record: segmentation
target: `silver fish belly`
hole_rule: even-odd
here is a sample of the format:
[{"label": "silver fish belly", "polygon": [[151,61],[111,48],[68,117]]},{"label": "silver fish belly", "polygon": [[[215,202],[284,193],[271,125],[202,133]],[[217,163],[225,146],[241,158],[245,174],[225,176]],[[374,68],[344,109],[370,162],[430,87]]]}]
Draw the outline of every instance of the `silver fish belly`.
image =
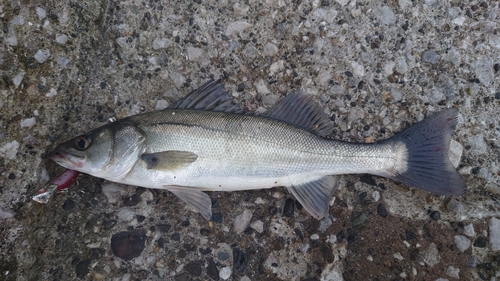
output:
[{"label": "silver fish belly", "polygon": [[391,178],[438,194],[457,195],[463,193],[465,186],[447,157],[448,146],[456,121],[457,110],[453,109],[446,110],[427,118],[392,138],[373,144],[348,143],[325,138],[332,131],[332,124],[312,98],[300,93],[290,94],[274,108],[260,116],[241,113],[240,108],[234,105],[220,82],[209,82],[167,109],[129,117],[104,126],[60,145],[54,151],[52,159],[67,168],[121,183],[169,190],[185,202],[197,208],[205,218],[211,219],[211,200],[203,191],[234,191],[285,186],[314,217],[320,219],[328,214],[328,204],[337,186],[337,179],[331,175],[366,173]]}]

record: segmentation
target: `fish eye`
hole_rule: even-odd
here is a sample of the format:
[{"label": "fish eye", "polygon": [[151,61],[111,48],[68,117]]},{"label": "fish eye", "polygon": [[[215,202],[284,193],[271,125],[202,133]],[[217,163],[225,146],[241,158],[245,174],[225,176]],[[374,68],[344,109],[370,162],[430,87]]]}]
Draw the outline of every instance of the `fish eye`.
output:
[{"label": "fish eye", "polygon": [[77,137],[75,140],[75,145],[76,149],[81,150],[81,151],[85,150],[90,146],[91,140],[89,136],[84,135]]}]

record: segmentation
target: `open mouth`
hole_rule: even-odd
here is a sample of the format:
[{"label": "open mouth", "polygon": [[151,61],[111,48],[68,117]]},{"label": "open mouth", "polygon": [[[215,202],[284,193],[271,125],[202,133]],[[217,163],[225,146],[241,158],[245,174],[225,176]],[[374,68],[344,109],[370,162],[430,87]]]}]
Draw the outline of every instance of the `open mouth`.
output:
[{"label": "open mouth", "polygon": [[48,154],[48,158],[55,160],[58,159],[63,159],[65,158],[64,155],[56,151],[52,151]]},{"label": "open mouth", "polygon": [[77,169],[83,167],[84,163],[84,157],[77,156],[69,153],[59,152],[61,150],[57,149],[52,151],[48,154],[48,157],[60,165],[65,167],[69,169]]}]

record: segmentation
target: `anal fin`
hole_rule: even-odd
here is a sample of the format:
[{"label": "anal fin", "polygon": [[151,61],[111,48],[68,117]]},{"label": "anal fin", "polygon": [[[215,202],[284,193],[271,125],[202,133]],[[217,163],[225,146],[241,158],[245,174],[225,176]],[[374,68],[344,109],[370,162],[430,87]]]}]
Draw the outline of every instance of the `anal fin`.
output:
[{"label": "anal fin", "polygon": [[318,180],[295,186],[287,187],[288,191],[294,195],[294,196],[311,215],[315,218],[319,220],[328,215],[329,209],[329,204],[330,200],[338,185],[338,181],[336,177],[332,176],[326,176]]},{"label": "anal fin", "polygon": [[165,186],[163,187],[171,192],[187,204],[197,209],[200,213],[205,219],[210,220],[212,215],[212,211],[211,208],[212,204],[211,200],[207,194],[195,188],[190,187],[176,186]]}]

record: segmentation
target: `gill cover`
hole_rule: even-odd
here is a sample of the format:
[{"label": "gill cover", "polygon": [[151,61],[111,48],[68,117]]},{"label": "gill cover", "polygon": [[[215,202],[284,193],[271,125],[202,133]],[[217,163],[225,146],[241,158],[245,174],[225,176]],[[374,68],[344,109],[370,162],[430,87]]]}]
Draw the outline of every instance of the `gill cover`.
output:
[{"label": "gill cover", "polygon": [[[108,163],[101,168],[102,175],[101,176],[106,179],[116,181],[124,177],[132,168],[142,153],[144,152],[145,148],[146,133],[132,123],[124,122],[116,122],[103,126],[112,132],[111,145],[111,152]],[[96,151],[96,153],[106,154],[107,151]]]},{"label": "gill cover", "polygon": [[129,172],[145,149],[146,134],[139,128],[132,123],[126,121],[122,122],[118,121],[98,128],[90,132],[70,140],[58,146],[54,151],[51,158],[62,166],[95,176],[116,181],[122,178]]}]

